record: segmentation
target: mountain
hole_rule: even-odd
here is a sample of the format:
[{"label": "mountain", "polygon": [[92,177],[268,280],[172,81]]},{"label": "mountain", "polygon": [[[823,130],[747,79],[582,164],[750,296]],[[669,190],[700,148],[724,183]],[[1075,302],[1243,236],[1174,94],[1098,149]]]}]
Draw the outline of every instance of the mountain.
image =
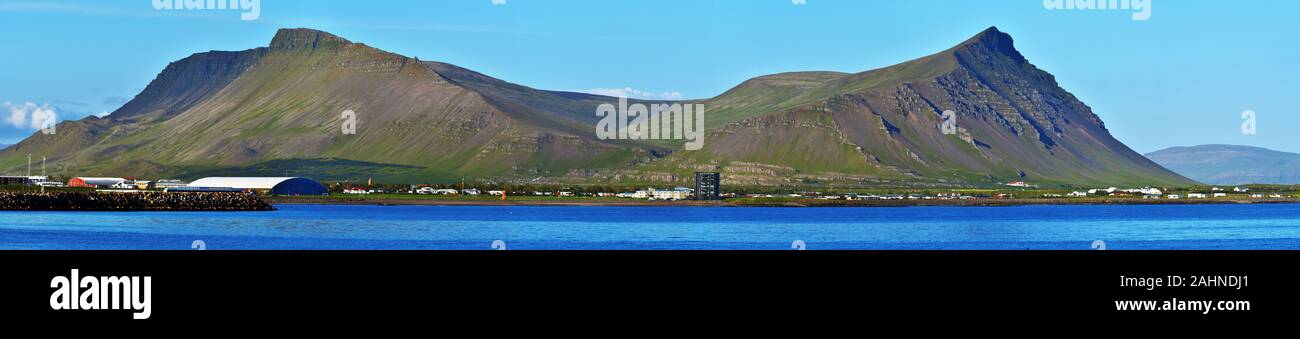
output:
[{"label": "mountain", "polygon": [[[1167,170],[1136,153],[1110,135],[1103,122],[1090,108],[1058,85],[1053,76],[1033,66],[1015,48],[1011,37],[993,27],[950,49],[906,63],[860,73],[808,72],[779,74],[752,79],[719,96],[705,101],[709,111],[708,147],[699,152],[678,152],[658,163],[659,169],[720,167],[729,177],[775,185],[839,182],[896,185],[901,182],[986,184],[1021,180],[1041,184],[1110,185],[1187,185],[1193,182]],[[957,134],[942,134],[942,111],[955,111]]]},{"label": "mountain", "polygon": [[[687,183],[694,170],[723,171],[724,182],[732,185],[977,186],[1013,181],[1067,185],[1184,185],[1194,183],[1155,164],[1112,137],[1092,110],[1058,85],[1053,76],[1031,65],[1015,48],[1011,36],[992,28],[946,51],[890,67],[858,73],[798,72],[757,77],[713,98],[682,102],[706,106],[704,149],[684,151],[681,141],[599,140],[595,134],[597,105],[619,102],[612,97],[532,89],[449,64],[404,57],[313,29],[280,29],[267,47],[235,52],[202,52],[168,65],[139,95],[107,117],[61,122],[55,135],[36,134],[0,154],[0,170],[19,166],[26,153],[48,155],[57,174],[118,176],[297,175],[326,179],[373,177],[402,182],[452,181],[464,177],[550,183]],[[956,134],[942,134],[942,112],[955,111]],[[344,134],[345,109],[356,113],[356,134]]]},{"label": "mountain", "polygon": [[1300,184],[1300,154],[1290,153],[1249,146],[1223,145],[1202,145],[1187,147],[1174,147],[1146,154],[1148,158],[1176,172],[1201,182],[1214,185],[1273,184],[1284,184],[1291,185]]}]

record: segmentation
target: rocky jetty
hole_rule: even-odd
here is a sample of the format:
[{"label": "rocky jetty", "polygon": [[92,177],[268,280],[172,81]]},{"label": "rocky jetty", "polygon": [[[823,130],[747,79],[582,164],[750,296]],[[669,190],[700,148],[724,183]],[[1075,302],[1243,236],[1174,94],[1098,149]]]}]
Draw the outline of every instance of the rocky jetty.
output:
[{"label": "rocky jetty", "polygon": [[255,196],[244,193],[190,193],[144,192],[121,193],[111,192],[52,192],[48,193],[30,192],[0,192],[0,210],[7,211],[272,211],[276,209]]}]

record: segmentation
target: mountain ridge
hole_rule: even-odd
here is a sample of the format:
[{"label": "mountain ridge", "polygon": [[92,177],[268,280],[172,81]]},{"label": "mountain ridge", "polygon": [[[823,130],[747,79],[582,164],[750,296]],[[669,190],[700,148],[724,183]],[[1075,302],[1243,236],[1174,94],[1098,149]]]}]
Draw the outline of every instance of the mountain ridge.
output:
[{"label": "mountain ridge", "polygon": [[[447,180],[463,176],[580,184],[605,182],[686,183],[693,171],[721,171],[729,184],[753,185],[946,186],[996,185],[1013,179],[1053,184],[1113,184],[1184,185],[1192,182],[1156,165],[1113,138],[1089,107],[1057,85],[1053,76],[1033,66],[1015,49],[1012,37],[992,27],[948,50],[896,65],[855,73],[817,71],[774,74],[752,78],[713,98],[683,101],[708,106],[706,143],[703,151],[682,151],[678,141],[600,140],[594,137],[595,107],[618,99],[599,95],[539,90],[501,80],[451,64],[405,57],[313,29],[281,29],[267,46],[236,52],[204,51],[172,63],[135,98],[107,117],[62,122],[57,136],[36,135],[0,153],[0,168],[12,168],[18,151],[51,154],[58,171],[81,170],[77,175],[184,175],[244,168],[284,168],[260,163],[332,158],[404,170],[388,175],[391,180],[411,182]],[[357,135],[338,134],[344,109],[357,112]],[[956,111],[958,134],[941,134],[941,111]],[[366,172],[329,171],[342,176],[366,176]],[[630,100],[634,103],[666,104],[671,101]]]},{"label": "mountain ridge", "polygon": [[1300,154],[1280,151],[1252,146],[1217,144],[1173,147],[1149,153],[1146,156],[1168,168],[1195,180],[1208,184],[1217,185],[1271,184],[1280,184],[1291,185],[1300,184]]}]

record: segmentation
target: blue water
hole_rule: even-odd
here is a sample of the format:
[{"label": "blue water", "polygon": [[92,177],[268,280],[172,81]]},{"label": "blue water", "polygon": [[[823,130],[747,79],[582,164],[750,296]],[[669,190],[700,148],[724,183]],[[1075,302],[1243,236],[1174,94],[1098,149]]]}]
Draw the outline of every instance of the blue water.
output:
[{"label": "blue water", "polygon": [[190,249],[194,240],[202,240],[209,250],[238,249],[489,249],[494,240],[503,240],[508,249],[790,249],[794,240],[802,240],[808,249],[1089,249],[1094,240],[1104,240],[1108,250],[1149,249],[1300,249],[1300,204],[1274,205],[1063,206],[851,208],[610,207],[442,206],[356,206],[282,205],[277,212],[0,212],[0,249]]}]

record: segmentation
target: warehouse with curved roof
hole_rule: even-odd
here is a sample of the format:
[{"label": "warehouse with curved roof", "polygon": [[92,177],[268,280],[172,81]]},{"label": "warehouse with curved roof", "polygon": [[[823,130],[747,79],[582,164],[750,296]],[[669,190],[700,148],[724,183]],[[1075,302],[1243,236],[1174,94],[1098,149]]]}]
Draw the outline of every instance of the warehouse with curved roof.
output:
[{"label": "warehouse with curved roof", "polygon": [[311,179],[292,177],[208,177],[191,182],[187,187],[204,188],[232,188],[257,191],[277,195],[323,195],[328,193],[328,189],[323,184]]}]

